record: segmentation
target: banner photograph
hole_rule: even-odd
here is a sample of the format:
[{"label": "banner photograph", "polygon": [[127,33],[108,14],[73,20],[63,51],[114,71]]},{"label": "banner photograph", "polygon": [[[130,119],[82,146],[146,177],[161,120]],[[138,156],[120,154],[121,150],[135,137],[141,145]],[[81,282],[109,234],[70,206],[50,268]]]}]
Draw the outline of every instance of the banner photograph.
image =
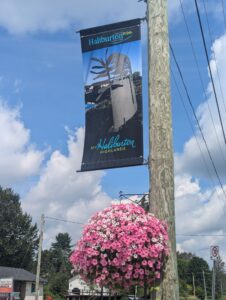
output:
[{"label": "banner photograph", "polygon": [[143,136],[142,113],[142,67],[141,60],[140,19],[127,21],[83,30],[80,31],[83,57],[83,70],[85,86],[84,85],[86,115],[85,140],[81,171],[84,171],[138,165],[143,164]]}]

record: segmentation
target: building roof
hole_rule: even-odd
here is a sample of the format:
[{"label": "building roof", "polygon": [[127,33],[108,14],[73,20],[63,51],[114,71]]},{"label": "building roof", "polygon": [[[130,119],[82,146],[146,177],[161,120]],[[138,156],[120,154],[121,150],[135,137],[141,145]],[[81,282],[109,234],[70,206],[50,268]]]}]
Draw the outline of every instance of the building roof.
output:
[{"label": "building roof", "polygon": [[[0,278],[12,278],[15,280],[20,281],[24,281],[35,282],[36,280],[36,276],[32,273],[23,269],[19,268],[6,267],[0,266]],[[44,283],[47,281],[41,278],[40,277],[40,282],[43,283]]]}]

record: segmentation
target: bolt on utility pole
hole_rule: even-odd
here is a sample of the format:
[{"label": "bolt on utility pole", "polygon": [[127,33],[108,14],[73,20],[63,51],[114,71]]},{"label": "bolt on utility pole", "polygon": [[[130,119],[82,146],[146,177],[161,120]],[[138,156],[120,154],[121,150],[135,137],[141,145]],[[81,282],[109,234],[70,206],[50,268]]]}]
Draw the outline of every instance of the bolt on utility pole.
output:
[{"label": "bolt on utility pole", "polygon": [[170,90],[169,51],[168,25],[167,12],[167,0],[147,0],[148,38],[149,80],[148,79],[149,91],[149,147],[150,151],[149,158],[150,186],[150,212],[154,213],[156,217],[167,222],[168,226],[169,240],[169,246],[170,254],[164,270],[164,276],[161,282],[160,291],[156,299],[167,300],[179,300],[179,291],[177,267],[176,249],[175,228],[174,188],[174,168],[172,138],[172,122]]},{"label": "bolt on utility pole", "polygon": [[36,277],[35,294],[35,300],[37,300],[39,299],[40,281],[40,275],[41,257],[42,250],[43,234],[44,222],[45,222],[44,218],[44,214],[42,214],[41,217],[40,233],[39,240],[38,258],[37,266]]}]

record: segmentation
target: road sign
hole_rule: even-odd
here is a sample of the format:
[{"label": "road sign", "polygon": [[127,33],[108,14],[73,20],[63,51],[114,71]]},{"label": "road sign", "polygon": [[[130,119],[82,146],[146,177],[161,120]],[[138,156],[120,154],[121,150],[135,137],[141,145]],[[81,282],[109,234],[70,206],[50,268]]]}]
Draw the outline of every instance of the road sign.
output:
[{"label": "road sign", "polygon": [[219,256],[219,246],[214,245],[210,247],[210,258],[213,260],[217,259]]}]

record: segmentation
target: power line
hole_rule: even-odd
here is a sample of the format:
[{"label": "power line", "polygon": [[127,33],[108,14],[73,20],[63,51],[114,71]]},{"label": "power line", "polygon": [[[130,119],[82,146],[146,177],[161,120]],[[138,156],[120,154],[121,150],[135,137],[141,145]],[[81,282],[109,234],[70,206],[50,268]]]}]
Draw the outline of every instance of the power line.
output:
[{"label": "power line", "polygon": [[[220,235],[219,234],[217,235],[198,234],[175,234],[178,236],[189,236],[187,237],[193,236],[197,236],[201,237],[205,236],[210,237],[210,236],[219,237],[226,236],[226,234],[224,235],[225,234]],[[51,217],[45,216],[45,218],[50,219],[52,219],[58,221],[67,222],[76,224],[85,225],[84,223],[80,223],[75,221],[62,219]]]},{"label": "power line", "polygon": [[208,65],[208,67],[210,74],[212,84],[215,98],[218,112],[219,117],[220,121],[220,123],[222,130],[224,141],[226,145],[226,138],[223,125],[222,119],[219,106],[217,95],[213,78],[212,71],[210,66],[210,62],[208,53],[205,39],[202,24],[199,9],[197,2],[197,0],[193,0],[195,1],[196,10],[198,18],[200,30],[201,30],[202,39],[204,47],[206,57]]},{"label": "power line", "polygon": [[[213,160],[212,156],[210,152],[205,138],[201,127],[199,123],[198,119],[196,115],[195,110],[193,105],[186,85],[184,79],[179,65],[175,56],[175,54],[171,44],[170,43],[170,48],[176,65],[181,79],[187,96],[188,100],[192,110],[194,116],[201,134],[202,138],[204,142],[211,162],[215,173],[218,180],[223,193],[226,200],[226,194],[224,190],[223,185]],[[224,204],[224,210],[225,208],[225,202]]]},{"label": "power line", "polygon": [[45,216],[46,219],[54,220],[68,223],[72,223],[80,225],[84,225],[84,223],[82,223],[74,221],[62,219],[51,217]]},{"label": "power line", "polygon": [[210,173],[208,165],[205,158],[204,154],[202,150],[199,142],[195,133],[195,131],[192,124],[188,111],[183,100],[183,98],[178,85],[176,79],[176,78],[172,69],[171,67],[171,72],[174,83],[176,88],[179,95],[179,99],[180,99],[184,109],[190,126],[194,136],[196,140],[197,145],[199,148],[203,161],[204,165],[205,165],[210,178],[214,184],[214,181],[212,179],[211,173]]},{"label": "power line", "polygon": [[[219,83],[219,86],[221,94],[222,100],[224,107],[225,113],[226,111],[225,100],[224,95],[222,90],[222,86],[219,73],[218,68],[215,52],[214,48],[212,49],[213,55],[213,56],[215,63],[217,75]],[[213,39],[208,18],[207,11],[205,3],[205,1],[203,0],[203,2],[205,14],[208,30],[208,31],[210,38],[211,44],[213,44]]]},{"label": "power line", "polygon": [[[174,83],[176,87],[177,91],[179,95],[179,99],[180,99],[184,109],[189,123],[194,136],[198,147],[200,151],[202,158],[204,164],[208,173],[209,177],[212,182],[213,186],[215,185],[213,178],[209,169],[209,167],[204,154],[201,147],[192,124],[192,122],[189,115],[188,111],[183,100],[183,98],[181,92],[180,92],[178,84],[177,84],[175,76],[173,71],[171,67],[171,72]],[[218,190],[215,186],[215,190],[217,194],[218,199],[220,200],[218,193]]]},{"label": "power line", "polygon": [[180,2],[181,9],[185,25],[186,25],[186,29],[189,39],[193,55],[198,73],[200,80],[203,92],[205,96],[206,101],[208,110],[210,115],[214,130],[216,135],[217,141],[219,145],[219,148],[221,152],[222,157],[224,161],[225,166],[226,168],[226,163],[225,156],[223,152],[219,138],[214,121],[212,113],[210,108],[208,99],[207,95],[202,78],[201,73],[199,66],[198,61],[195,50],[188,24],[186,18],[182,2],[183,1],[179,0]]},{"label": "power line", "polygon": [[225,237],[226,235],[226,234],[214,234],[216,235],[212,234],[211,235],[209,234],[177,234],[177,236],[181,236],[192,237]]}]

